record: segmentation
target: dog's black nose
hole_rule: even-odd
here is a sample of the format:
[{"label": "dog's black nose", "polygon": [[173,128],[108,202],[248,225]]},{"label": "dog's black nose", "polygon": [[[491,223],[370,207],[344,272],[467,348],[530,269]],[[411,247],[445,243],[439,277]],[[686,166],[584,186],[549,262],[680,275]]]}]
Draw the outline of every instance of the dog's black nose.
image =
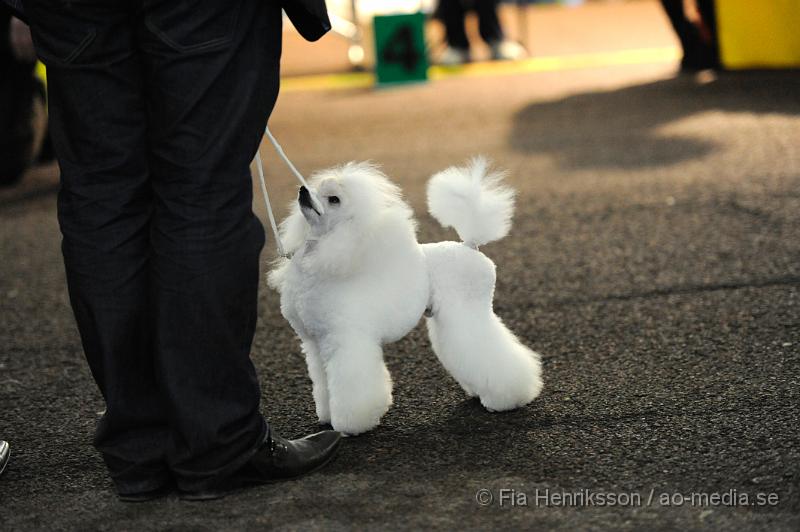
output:
[{"label": "dog's black nose", "polygon": [[299,201],[301,205],[309,207],[313,207],[309,190],[305,186],[301,186],[299,190]]}]

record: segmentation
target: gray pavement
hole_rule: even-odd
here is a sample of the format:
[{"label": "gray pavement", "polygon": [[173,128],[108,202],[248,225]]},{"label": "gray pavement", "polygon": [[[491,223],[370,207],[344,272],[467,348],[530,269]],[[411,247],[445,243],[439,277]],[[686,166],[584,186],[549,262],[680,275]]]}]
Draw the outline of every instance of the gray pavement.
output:
[{"label": "gray pavement", "polygon": [[[13,444],[12,462],[0,483],[0,529],[156,530],[317,529],[797,530],[800,525],[800,170],[800,75],[794,73],[725,74],[710,82],[672,77],[673,64],[444,81],[395,90],[291,93],[281,96],[270,127],[303,172],[353,159],[374,159],[401,185],[419,217],[421,242],[450,237],[423,210],[426,177],[475,153],[484,153],[510,171],[510,182],[519,189],[516,224],[509,238],[484,248],[498,265],[496,311],[544,359],[545,391],[532,405],[512,413],[490,414],[465,396],[437,364],[421,326],[385,352],[395,383],[395,405],[375,432],[345,441],[338,461],[316,475],[283,485],[267,486],[209,504],[183,503],[174,498],[138,505],[120,504],[90,443],[101,401],[84,361],[66,298],[54,210],[55,170],[35,169],[18,188],[0,192],[0,436]],[[279,314],[277,296],[263,286],[253,357],[263,383],[263,410],[279,433],[294,436],[316,429],[310,387],[292,330]],[[275,201],[283,206],[294,193],[294,183],[265,145],[263,152]],[[691,493],[736,495],[739,505],[692,504]],[[776,505],[744,506],[740,499],[775,493]],[[584,504],[557,504],[560,493],[584,493]],[[619,506],[598,504],[596,493],[619,495]],[[475,492],[490,489],[495,501],[481,507]],[[270,241],[264,253],[264,267],[273,254]]]}]

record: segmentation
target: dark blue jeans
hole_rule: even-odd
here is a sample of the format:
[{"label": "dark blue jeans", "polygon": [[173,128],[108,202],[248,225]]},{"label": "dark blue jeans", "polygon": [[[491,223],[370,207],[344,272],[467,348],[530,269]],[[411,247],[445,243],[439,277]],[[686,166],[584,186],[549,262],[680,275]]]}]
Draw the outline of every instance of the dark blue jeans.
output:
[{"label": "dark blue jeans", "polygon": [[251,210],[252,191],[249,167],[278,94],[281,44],[281,12],[277,0],[25,0],[37,50],[48,69],[51,135],[61,171],[58,213],[69,294],[87,359],[107,406],[94,438],[120,494],[156,489],[173,477],[183,490],[201,490],[241,467],[262,443],[267,427],[259,411],[260,387],[249,353],[256,321],[259,255],[264,243],[263,228]]}]

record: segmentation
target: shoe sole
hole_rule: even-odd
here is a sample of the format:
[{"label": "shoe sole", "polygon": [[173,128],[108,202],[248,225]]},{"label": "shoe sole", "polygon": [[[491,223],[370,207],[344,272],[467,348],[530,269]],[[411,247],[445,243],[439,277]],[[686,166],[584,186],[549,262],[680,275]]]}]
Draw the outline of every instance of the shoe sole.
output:
[{"label": "shoe sole", "polygon": [[151,495],[148,494],[144,495],[118,495],[118,499],[122,502],[129,503],[140,503],[152,501],[166,496],[169,492],[162,493]]},{"label": "shoe sole", "polygon": [[201,502],[221,499],[231,495],[237,494],[249,488],[264,485],[268,485],[286,482],[294,481],[315,473],[331,463],[338,457],[341,441],[338,441],[334,450],[329,458],[312,469],[296,476],[248,483],[230,489],[218,491],[209,491],[197,493],[184,493],[179,495],[180,500],[188,502]]},{"label": "shoe sole", "polygon": [[151,501],[168,496],[174,490],[174,483],[169,482],[163,486],[147,492],[132,494],[118,494],[118,498],[121,502],[132,503],[138,503]]}]

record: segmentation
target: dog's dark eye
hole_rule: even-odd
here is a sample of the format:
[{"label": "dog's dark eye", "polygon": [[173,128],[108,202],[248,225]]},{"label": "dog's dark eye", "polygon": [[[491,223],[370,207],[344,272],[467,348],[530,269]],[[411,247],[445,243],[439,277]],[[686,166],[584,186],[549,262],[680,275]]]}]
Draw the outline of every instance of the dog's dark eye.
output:
[{"label": "dog's dark eye", "polygon": [[329,196],[328,198],[328,202],[331,204],[338,204],[340,203],[340,199],[336,196]]}]

